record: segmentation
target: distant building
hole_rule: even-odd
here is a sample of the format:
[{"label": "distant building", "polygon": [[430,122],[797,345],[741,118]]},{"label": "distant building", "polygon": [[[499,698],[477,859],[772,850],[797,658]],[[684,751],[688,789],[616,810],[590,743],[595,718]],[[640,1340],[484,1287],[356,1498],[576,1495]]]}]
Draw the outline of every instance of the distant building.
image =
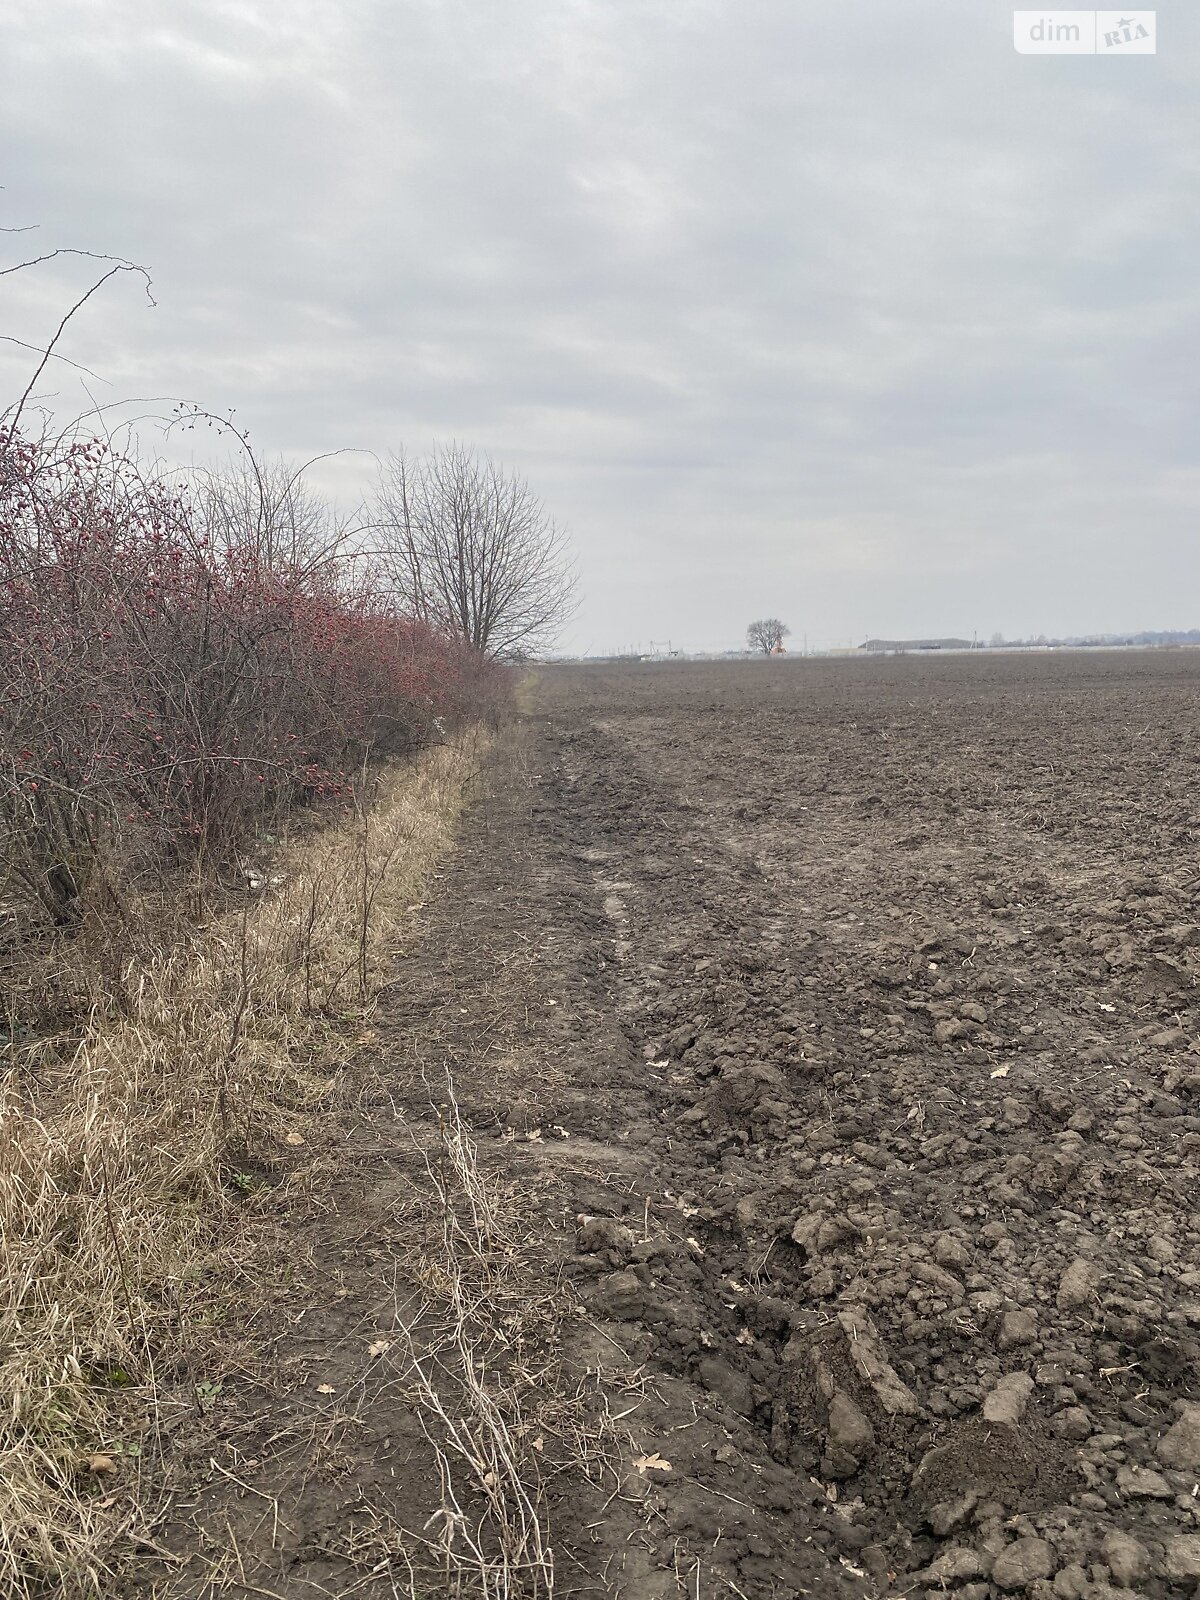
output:
[{"label": "distant building", "polygon": [[976,647],[971,641],[955,638],[941,638],[943,639],[902,640],[868,639],[860,648],[867,653],[902,653],[910,651],[933,651],[940,650],[955,651],[970,650]]}]

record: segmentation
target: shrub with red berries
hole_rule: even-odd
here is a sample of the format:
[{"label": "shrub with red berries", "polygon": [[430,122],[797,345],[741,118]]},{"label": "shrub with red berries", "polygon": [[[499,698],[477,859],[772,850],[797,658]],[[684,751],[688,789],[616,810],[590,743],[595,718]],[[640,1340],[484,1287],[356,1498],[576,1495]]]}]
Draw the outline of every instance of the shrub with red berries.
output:
[{"label": "shrub with red berries", "polygon": [[271,819],[302,803],[345,803],[363,761],[404,751],[493,704],[505,689],[502,675],[458,642],[401,613],[391,598],[355,576],[353,563],[283,558],[271,540],[224,530],[212,539],[199,506],[99,440],[41,441],[0,435],[0,851],[11,885],[17,880],[60,922],[76,916],[100,862],[128,873],[189,857],[217,866]]}]

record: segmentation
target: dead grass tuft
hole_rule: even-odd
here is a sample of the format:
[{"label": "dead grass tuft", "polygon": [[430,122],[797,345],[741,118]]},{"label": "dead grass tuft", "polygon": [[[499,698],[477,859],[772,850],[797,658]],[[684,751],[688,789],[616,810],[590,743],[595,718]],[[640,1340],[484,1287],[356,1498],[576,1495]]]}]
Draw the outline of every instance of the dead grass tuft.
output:
[{"label": "dead grass tuft", "polygon": [[592,1374],[570,1385],[562,1358],[583,1311],[566,1287],[546,1278],[535,1259],[545,1239],[525,1183],[503,1169],[485,1166],[461,1113],[450,1073],[439,1088],[428,1087],[437,1135],[420,1146],[426,1181],[416,1185],[409,1212],[416,1244],[405,1266],[406,1289],[396,1305],[397,1336],[388,1355],[434,1454],[439,1486],[437,1509],[422,1528],[390,1527],[389,1544],[412,1572],[418,1560],[427,1579],[437,1572],[444,1592],[514,1600],[550,1600],[555,1591],[555,1563],[548,1506],[556,1476],[619,1487],[618,1463],[628,1432],[597,1403],[598,1377]]},{"label": "dead grass tuft", "polygon": [[549,1597],[554,1589],[554,1556],[540,1502],[540,1474],[530,1441],[528,1397],[538,1391],[521,1359],[531,1328],[555,1307],[536,1304],[498,1190],[481,1169],[476,1144],[462,1121],[452,1081],[448,1076],[438,1113],[439,1146],[425,1162],[439,1224],[421,1274],[426,1297],[419,1316],[404,1329],[408,1381],[426,1437],[434,1450],[440,1481],[440,1505],[420,1534],[445,1575],[447,1592],[477,1593],[500,1600],[508,1596]]}]

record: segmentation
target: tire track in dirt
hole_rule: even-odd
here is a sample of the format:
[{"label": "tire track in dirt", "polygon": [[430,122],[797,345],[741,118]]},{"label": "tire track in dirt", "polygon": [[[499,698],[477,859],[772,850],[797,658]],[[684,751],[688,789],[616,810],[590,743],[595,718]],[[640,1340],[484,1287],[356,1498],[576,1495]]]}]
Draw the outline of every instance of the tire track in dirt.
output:
[{"label": "tire track in dirt", "polygon": [[[309,1135],[317,1164],[263,1202],[263,1231],[246,1265],[247,1294],[214,1348],[210,1405],[175,1433],[167,1456],[164,1507],[138,1588],[164,1600],[260,1597],[287,1600],[349,1595],[371,1600],[444,1592],[545,1593],[544,1576],[529,1569],[504,1579],[500,1525],[513,1500],[453,1460],[463,1515],[447,1516],[444,1444],[446,1431],[418,1405],[411,1357],[428,1360],[448,1311],[436,1294],[445,1273],[437,1248],[444,1218],[429,1166],[445,1177],[447,1137],[453,1130],[452,1082],[475,1127],[481,1174],[498,1202],[488,1261],[467,1287],[477,1300],[477,1360],[505,1393],[505,1421],[520,1430],[513,1453],[544,1516],[561,1472],[582,1515],[610,1499],[614,1485],[602,1440],[592,1451],[578,1441],[581,1381],[592,1398],[597,1382],[582,1367],[560,1381],[561,1321],[573,1308],[557,1277],[564,1236],[554,1147],[530,1140],[560,1076],[548,1060],[539,961],[554,902],[535,885],[528,827],[528,771],[520,733],[509,731],[485,775],[485,795],[468,813],[458,845],[438,872],[368,1026],[347,1036],[344,1057],[330,1064],[330,1101]],[[446,1403],[471,1432],[479,1422],[463,1408],[455,1371],[436,1371]],[[479,1530],[489,1570],[472,1570],[466,1543]],[[459,1193],[452,1205],[468,1221],[478,1196]],[[608,1172],[610,1152],[600,1147],[594,1156]]]}]

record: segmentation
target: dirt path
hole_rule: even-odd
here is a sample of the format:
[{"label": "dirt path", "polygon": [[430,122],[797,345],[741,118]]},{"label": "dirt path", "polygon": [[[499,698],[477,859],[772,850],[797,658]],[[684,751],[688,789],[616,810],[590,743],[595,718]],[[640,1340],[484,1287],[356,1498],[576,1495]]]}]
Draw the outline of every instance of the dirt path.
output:
[{"label": "dirt path", "polygon": [[[963,662],[559,672],[544,679],[538,709],[512,742],[351,1075],[359,1098],[343,1112],[332,1201],[293,1220],[304,1271],[272,1307],[274,1366],[212,1415],[216,1469],[181,1473],[178,1507],[203,1534],[169,1593],[407,1594],[399,1530],[423,1526],[439,1498],[428,1443],[391,1354],[367,1356],[413,1302],[404,1260],[434,1127],[428,1091],[451,1068],[465,1118],[523,1230],[513,1256],[543,1326],[514,1323],[530,1428],[521,1459],[538,1471],[560,1594],[739,1596],[1027,1593],[1104,1600],[1115,1592],[1190,1595],[1200,1577],[1200,1122],[1195,1065],[1198,847],[1193,808],[1199,674],[1190,657]],[[213,1577],[229,1520],[239,1555]]]}]

